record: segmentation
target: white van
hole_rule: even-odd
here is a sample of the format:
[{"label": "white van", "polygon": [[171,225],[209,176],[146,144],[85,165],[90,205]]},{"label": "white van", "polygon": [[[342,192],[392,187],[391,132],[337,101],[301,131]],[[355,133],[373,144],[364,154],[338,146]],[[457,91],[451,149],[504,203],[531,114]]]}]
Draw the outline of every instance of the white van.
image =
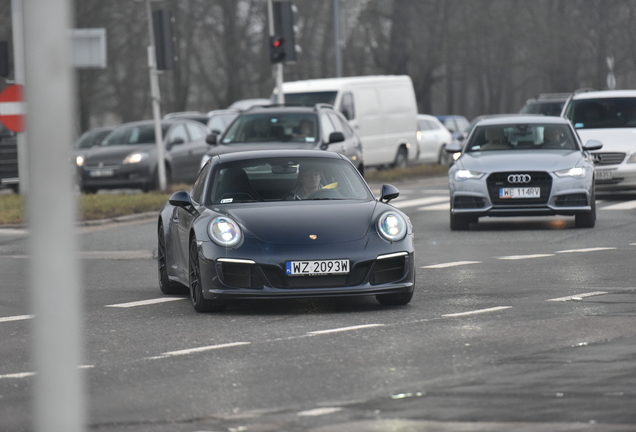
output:
[{"label": "white van", "polygon": [[[331,104],[345,116],[362,141],[365,166],[405,166],[408,161],[414,161],[417,157],[417,106],[412,82],[410,76],[362,76],[352,77],[307,80],[283,83],[283,90],[286,104],[313,105],[317,103]],[[276,88],[271,99],[276,102]]]}]

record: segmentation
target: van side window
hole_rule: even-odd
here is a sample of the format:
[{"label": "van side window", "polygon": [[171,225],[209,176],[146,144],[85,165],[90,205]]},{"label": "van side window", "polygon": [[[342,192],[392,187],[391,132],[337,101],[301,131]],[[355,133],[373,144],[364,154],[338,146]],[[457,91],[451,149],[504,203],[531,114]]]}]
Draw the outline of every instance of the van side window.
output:
[{"label": "van side window", "polygon": [[354,119],[356,115],[355,110],[355,106],[353,97],[352,93],[348,92],[348,93],[343,94],[340,111],[341,111],[345,118],[349,120]]}]

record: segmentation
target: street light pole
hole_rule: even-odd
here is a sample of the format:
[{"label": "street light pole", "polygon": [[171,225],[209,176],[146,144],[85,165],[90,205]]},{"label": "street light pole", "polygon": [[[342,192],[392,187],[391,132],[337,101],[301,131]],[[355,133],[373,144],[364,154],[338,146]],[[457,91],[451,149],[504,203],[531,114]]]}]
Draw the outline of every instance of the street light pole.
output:
[{"label": "street light pole", "polygon": [[165,191],[167,186],[165,165],[164,156],[164,150],[162,130],[161,125],[160,102],[160,92],[158,78],[158,73],[156,59],[155,41],[153,29],[152,11],[151,9],[150,0],[146,0],[150,45],[148,47],[148,63],[150,79],[153,116],[154,122],[157,153],[157,165],[159,185],[160,191]]}]

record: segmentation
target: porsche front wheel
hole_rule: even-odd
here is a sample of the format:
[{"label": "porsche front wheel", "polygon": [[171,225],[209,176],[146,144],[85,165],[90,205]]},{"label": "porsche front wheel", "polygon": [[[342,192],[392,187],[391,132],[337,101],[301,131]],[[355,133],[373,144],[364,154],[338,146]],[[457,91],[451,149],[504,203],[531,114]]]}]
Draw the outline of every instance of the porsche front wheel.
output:
[{"label": "porsche front wheel", "polygon": [[190,243],[189,254],[189,280],[191,301],[195,311],[202,313],[207,312],[222,312],[226,307],[226,305],[210,300],[205,299],[203,295],[201,279],[200,265],[196,240],[193,238]]}]

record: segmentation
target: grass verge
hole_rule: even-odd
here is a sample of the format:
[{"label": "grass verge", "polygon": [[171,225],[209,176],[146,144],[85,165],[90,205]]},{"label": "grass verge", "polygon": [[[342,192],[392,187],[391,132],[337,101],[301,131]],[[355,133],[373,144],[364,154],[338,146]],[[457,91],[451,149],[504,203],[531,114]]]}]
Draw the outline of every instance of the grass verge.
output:
[{"label": "grass verge", "polygon": [[[91,220],[106,219],[126,215],[157,211],[162,207],[172,193],[178,190],[189,190],[189,185],[182,184],[178,185],[171,185],[166,193],[155,192],[131,194],[127,193],[83,194],[78,199],[78,220]],[[422,164],[407,167],[402,169],[380,170],[368,170],[365,174],[366,182],[386,183],[425,177],[438,176],[446,176],[449,167],[437,165]],[[22,199],[20,195],[11,194],[7,195],[0,195],[0,225],[20,225],[26,222],[23,212]]]}]

